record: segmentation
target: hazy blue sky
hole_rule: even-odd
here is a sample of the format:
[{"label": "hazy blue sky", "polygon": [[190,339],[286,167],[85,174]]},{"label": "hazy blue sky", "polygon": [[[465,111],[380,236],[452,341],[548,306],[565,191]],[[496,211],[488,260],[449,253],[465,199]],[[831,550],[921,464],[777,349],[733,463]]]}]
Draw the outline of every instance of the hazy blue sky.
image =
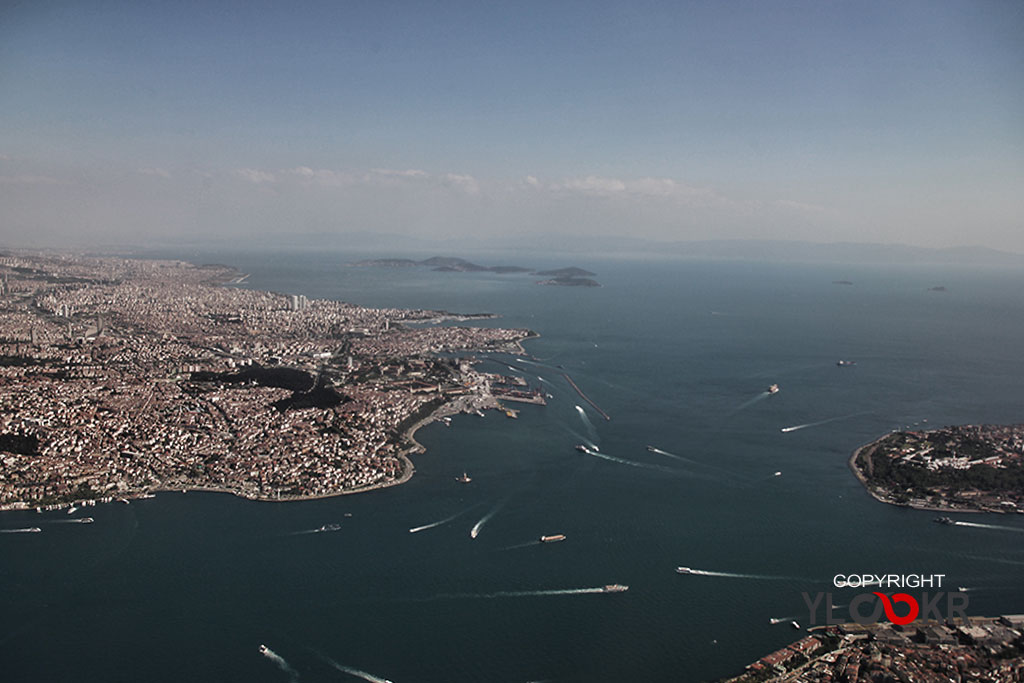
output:
[{"label": "hazy blue sky", "polygon": [[666,239],[761,238],[898,242],[937,246],[976,244],[1024,252],[1024,2],[861,1],[548,2],[135,2],[12,0],[0,3],[0,243],[141,240],[322,232],[379,231],[417,235],[525,235],[553,232]]}]

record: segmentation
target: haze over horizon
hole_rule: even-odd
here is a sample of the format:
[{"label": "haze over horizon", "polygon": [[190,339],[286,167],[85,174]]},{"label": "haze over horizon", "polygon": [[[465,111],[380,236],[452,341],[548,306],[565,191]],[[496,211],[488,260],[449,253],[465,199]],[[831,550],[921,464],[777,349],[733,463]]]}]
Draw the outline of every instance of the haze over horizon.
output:
[{"label": "haze over horizon", "polygon": [[545,233],[662,242],[751,239],[902,244],[941,248],[973,245],[1024,253],[1024,4],[1007,2],[535,3],[484,6],[476,3],[308,2],[291,8],[271,3],[42,2],[0,8],[0,247],[162,243],[387,233],[422,240],[506,241]]}]

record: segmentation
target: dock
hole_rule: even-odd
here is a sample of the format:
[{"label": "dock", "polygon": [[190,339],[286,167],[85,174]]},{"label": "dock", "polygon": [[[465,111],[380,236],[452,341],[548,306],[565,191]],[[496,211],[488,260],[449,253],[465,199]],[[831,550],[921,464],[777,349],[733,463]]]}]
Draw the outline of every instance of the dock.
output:
[{"label": "dock", "polygon": [[579,396],[595,409],[606,421],[610,421],[611,417],[584,393],[576,384],[568,374],[563,372],[562,375],[570,385],[579,395]]}]

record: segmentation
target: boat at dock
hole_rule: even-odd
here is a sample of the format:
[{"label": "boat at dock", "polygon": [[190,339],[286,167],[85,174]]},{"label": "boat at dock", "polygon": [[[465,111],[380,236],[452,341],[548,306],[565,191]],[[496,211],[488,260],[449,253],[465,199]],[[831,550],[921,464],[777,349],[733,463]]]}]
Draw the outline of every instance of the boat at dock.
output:
[{"label": "boat at dock", "polygon": [[628,591],[629,588],[628,585],[616,584],[610,584],[604,586],[602,590],[606,593],[615,593]]},{"label": "boat at dock", "polygon": [[539,541],[543,543],[546,543],[562,541],[566,539],[566,536],[563,534],[556,534],[552,535],[544,535],[540,536]]}]

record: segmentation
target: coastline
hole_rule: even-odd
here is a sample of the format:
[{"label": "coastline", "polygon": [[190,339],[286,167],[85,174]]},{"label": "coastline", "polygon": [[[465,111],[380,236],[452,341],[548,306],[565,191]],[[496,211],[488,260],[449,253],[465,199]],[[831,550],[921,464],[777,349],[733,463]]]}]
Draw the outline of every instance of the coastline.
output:
[{"label": "coastline", "polygon": [[898,507],[908,508],[921,511],[944,512],[981,513],[986,511],[980,509],[957,507],[946,505],[942,506],[924,505],[910,501],[902,504],[888,498],[869,482],[862,471],[858,468],[856,463],[861,453],[869,448],[873,449],[893,432],[889,432],[867,443],[863,444],[854,450],[847,462],[849,468],[868,494],[876,501]]}]

